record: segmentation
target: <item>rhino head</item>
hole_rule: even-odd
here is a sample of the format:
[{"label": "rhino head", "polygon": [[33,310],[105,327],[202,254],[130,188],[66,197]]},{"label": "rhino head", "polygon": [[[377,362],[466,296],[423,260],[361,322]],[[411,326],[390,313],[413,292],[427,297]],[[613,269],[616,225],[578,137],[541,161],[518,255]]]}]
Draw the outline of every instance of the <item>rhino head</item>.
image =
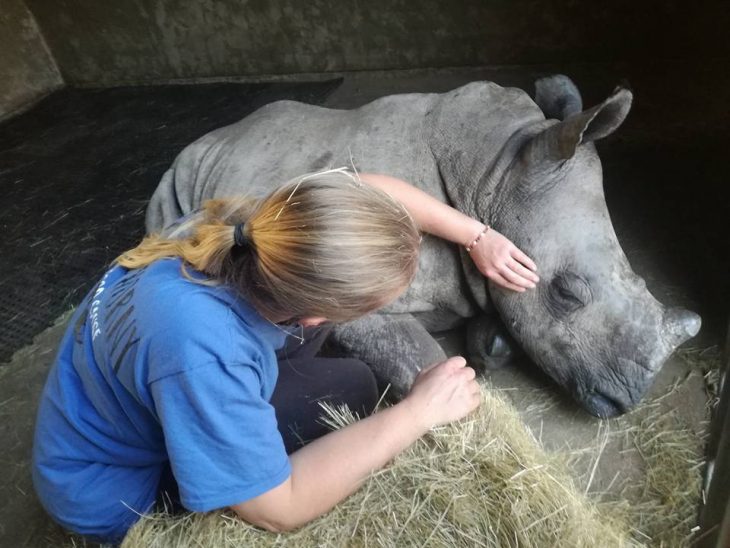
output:
[{"label": "rhino head", "polygon": [[[620,88],[597,107],[582,112],[579,94],[562,90],[550,97],[549,85],[538,86],[537,101],[544,110],[563,120],[547,119],[534,123],[521,134],[513,156],[504,160],[509,166],[486,176],[476,197],[477,209],[487,213],[483,217],[535,260],[541,279],[536,289],[518,294],[489,283],[489,293],[508,330],[535,362],[591,413],[605,418],[626,412],[641,399],[661,365],[681,343],[698,333],[701,318],[690,311],[662,306],[647,289],[644,280],[634,273],[618,241],[608,213],[602,185],[602,167],[593,142],[610,134],[622,123],[631,106],[632,92]],[[480,206],[480,194],[486,196]]]}]

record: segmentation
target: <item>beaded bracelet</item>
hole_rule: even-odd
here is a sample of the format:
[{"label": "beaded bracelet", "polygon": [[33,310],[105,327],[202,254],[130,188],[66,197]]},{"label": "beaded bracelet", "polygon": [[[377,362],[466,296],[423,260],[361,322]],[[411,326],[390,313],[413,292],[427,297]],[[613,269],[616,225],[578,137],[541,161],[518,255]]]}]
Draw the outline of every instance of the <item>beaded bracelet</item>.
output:
[{"label": "beaded bracelet", "polygon": [[490,226],[489,225],[485,225],[485,227],[476,237],[471,243],[464,247],[469,254],[473,248],[474,248],[484,235],[485,234],[490,230]]}]

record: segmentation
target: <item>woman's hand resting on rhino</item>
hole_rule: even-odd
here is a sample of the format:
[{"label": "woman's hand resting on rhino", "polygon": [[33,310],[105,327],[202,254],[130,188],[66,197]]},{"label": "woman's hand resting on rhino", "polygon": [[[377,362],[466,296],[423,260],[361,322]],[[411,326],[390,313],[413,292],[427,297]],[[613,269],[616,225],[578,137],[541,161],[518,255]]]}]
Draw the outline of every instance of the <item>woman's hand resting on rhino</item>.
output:
[{"label": "woman's hand resting on rhino", "polygon": [[520,292],[534,288],[539,279],[536,273],[537,268],[534,262],[508,239],[496,230],[490,227],[487,231],[483,233],[477,242],[471,246],[469,253],[474,263],[482,274],[497,284],[505,288]]},{"label": "woman's hand resting on rhino", "polygon": [[539,279],[536,273],[537,268],[534,262],[508,239],[493,228],[486,229],[483,223],[443,203],[405,181],[387,175],[368,173],[358,173],[360,181],[379,188],[403,204],[414,219],[421,230],[455,243],[465,245],[477,267],[482,274],[504,288],[522,292],[529,288],[534,288]]}]

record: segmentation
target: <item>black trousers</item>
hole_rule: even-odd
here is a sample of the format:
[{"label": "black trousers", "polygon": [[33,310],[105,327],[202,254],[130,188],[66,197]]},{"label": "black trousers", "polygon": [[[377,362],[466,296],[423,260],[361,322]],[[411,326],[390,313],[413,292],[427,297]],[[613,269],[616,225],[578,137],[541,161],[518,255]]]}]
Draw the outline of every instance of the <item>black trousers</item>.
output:
[{"label": "black trousers", "polygon": [[[335,406],[345,404],[362,418],[372,413],[378,400],[377,384],[373,373],[365,363],[355,359],[317,357],[331,329],[331,325],[311,328],[305,328],[302,333],[303,342],[293,337],[289,337],[284,347],[277,352],[279,371],[277,383],[271,401],[276,413],[278,428],[282,436],[288,455],[331,430],[320,421],[324,411],[318,402],[326,402]],[[179,497],[178,488],[168,463],[163,470],[159,488],[158,506],[174,512],[183,510]]]},{"label": "black trousers", "polygon": [[355,359],[317,357],[332,328],[325,325],[303,329],[303,341],[290,336],[284,347],[277,352],[279,375],[271,401],[276,413],[279,430],[283,438],[287,453],[292,453],[308,442],[327,433],[330,429],[323,425],[320,419],[324,412],[319,402],[325,402],[335,406],[345,404],[362,418],[372,413],[378,399],[378,390],[374,375],[365,363]]}]

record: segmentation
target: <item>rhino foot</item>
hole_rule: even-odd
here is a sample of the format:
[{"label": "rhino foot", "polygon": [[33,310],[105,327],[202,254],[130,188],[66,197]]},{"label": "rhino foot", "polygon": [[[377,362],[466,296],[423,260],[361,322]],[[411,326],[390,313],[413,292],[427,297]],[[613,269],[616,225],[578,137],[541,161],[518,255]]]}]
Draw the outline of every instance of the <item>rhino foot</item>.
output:
[{"label": "rhino foot", "polygon": [[480,316],[472,320],[467,329],[467,352],[470,364],[488,370],[494,370],[504,367],[516,359],[523,352],[499,320],[491,316]]}]

